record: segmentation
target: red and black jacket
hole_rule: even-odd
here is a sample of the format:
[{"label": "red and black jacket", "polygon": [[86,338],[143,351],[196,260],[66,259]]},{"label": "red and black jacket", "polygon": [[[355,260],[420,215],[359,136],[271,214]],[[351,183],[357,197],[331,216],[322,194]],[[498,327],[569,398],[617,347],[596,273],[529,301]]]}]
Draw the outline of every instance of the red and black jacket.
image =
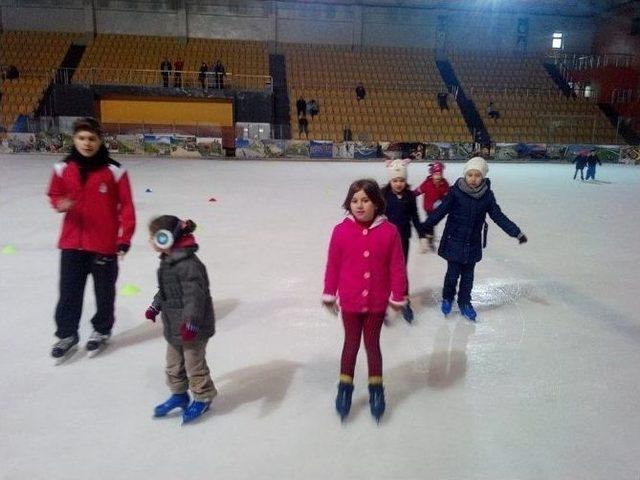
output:
[{"label": "red and black jacket", "polygon": [[48,191],[52,206],[56,209],[61,198],[68,198],[74,202],[71,208],[65,213],[58,245],[59,249],[75,249],[109,255],[117,253],[119,247],[129,247],[135,228],[136,220],[130,185],[127,172],[119,163],[109,158],[107,149],[102,145],[95,157],[85,158],[75,150],[62,162],[55,164]]}]

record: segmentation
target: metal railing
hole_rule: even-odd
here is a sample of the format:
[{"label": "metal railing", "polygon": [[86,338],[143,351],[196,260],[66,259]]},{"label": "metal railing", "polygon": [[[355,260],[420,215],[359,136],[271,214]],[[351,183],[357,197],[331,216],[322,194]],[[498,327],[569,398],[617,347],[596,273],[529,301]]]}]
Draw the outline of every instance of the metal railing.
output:
[{"label": "metal railing", "polygon": [[470,95],[489,94],[500,94],[517,96],[532,97],[558,98],[565,97],[564,93],[557,88],[542,88],[520,87],[499,87],[487,85],[476,85],[468,87],[464,87],[466,93]]},{"label": "metal railing", "polygon": [[266,90],[271,91],[273,82],[272,77],[268,75],[256,75],[233,73],[228,72],[224,74],[210,72],[202,73],[198,71],[173,71],[165,73],[155,69],[92,68],[78,68],[74,69],[60,68],[55,71],[54,79],[57,84],[107,85],[142,86],[151,86],[182,89],[200,89],[205,91],[209,90],[224,89],[255,90],[261,91]]},{"label": "metal railing", "polygon": [[573,54],[554,52],[548,56],[554,60],[555,65],[561,65],[571,70],[587,70],[609,66],[616,67],[630,67],[640,65],[640,58],[634,55],[628,54],[605,54],[601,55],[581,54]]}]

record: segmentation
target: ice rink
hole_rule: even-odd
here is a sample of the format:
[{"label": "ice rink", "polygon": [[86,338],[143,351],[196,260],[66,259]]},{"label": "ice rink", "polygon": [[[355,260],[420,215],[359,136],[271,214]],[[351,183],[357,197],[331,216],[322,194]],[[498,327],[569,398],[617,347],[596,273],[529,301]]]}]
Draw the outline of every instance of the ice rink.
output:
[{"label": "ice rink", "polygon": [[[64,365],[55,366],[49,352],[54,339],[53,313],[57,299],[59,253],[55,246],[62,217],[51,209],[44,194],[57,156],[0,156],[0,279],[1,333],[0,360],[0,479],[172,479],[489,479],[640,479],[640,240],[640,168],[617,165],[599,167],[596,183],[574,181],[572,164],[490,164],[489,178],[502,210],[526,232],[530,242],[521,246],[489,220],[489,238],[482,262],[477,266],[473,298],[478,311],[477,325],[461,319],[456,310],[445,320],[438,310],[446,262],[435,254],[420,255],[414,237],[409,264],[411,295],[417,318],[412,326],[398,320],[382,332],[387,412],[378,426],[369,414],[364,348],[359,352],[353,407],[347,422],[341,424],[334,408],[342,335],[342,324],[320,307],[326,251],[332,227],[344,217],[340,207],[350,182],[362,176],[387,181],[383,163],[340,163],[178,160],[117,157],[130,172],[139,221],[131,250],[121,263],[118,290],[129,283],[140,288],[139,295],[117,297],[117,320],[109,348],[93,359],[82,349]],[[148,245],[146,223],[155,214],[174,214],[196,220],[200,259],[208,266],[219,331],[209,344],[208,359],[219,394],[210,413],[198,423],[180,427],[180,417],[152,420],[153,407],[168,396],[163,372],[165,345],[160,326],[144,320],[144,312],[155,292],[158,258]],[[86,342],[94,309],[93,290],[88,287],[80,339]],[[426,175],[426,163],[410,165],[409,181],[417,185]],[[463,171],[461,163],[446,165],[445,177],[452,183]]]}]

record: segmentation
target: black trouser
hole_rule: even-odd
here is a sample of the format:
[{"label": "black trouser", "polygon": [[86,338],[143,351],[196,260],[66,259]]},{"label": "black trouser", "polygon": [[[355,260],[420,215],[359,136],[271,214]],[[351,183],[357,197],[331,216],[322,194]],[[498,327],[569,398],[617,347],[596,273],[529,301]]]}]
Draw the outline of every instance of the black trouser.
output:
[{"label": "black trouser", "polygon": [[93,279],[96,298],[97,310],[91,321],[95,330],[102,334],[110,333],[114,322],[115,286],[118,273],[118,261],[116,255],[104,255],[78,250],[62,250],[60,268],[60,295],[55,314],[56,327],[56,337],[63,338],[77,333],[82,312],[84,291],[88,275],[91,274]]},{"label": "black trouser", "polygon": [[460,282],[458,294],[458,304],[466,304],[471,302],[471,291],[473,286],[475,262],[466,264],[456,262],[448,261],[448,268],[445,276],[442,297],[453,302],[456,292],[456,288],[458,281],[460,277]]},{"label": "black trouser", "polygon": [[163,79],[163,87],[165,87],[165,88],[169,86],[169,75],[170,74],[162,72],[161,75]]},{"label": "black trouser", "polygon": [[576,179],[576,177],[578,173],[578,171],[580,172],[580,176],[581,180],[584,180],[583,172],[583,168],[585,167],[579,168],[581,167],[576,167],[576,168],[573,179]]}]

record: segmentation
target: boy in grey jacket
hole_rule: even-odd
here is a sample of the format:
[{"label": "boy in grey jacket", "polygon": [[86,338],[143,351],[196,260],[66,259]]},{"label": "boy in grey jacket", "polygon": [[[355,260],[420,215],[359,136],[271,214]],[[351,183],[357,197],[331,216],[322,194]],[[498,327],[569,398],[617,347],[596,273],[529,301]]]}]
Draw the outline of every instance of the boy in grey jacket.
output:
[{"label": "boy in grey jacket", "polygon": [[[208,340],[215,332],[215,319],[206,268],[196,255],[198,246],[192,233],[197,225],[191,220],[184,221],[174,216],[165,215],[154,218],[149,224],[150,242],[155,251],[160,253],[160,266],[158,270],[158,283],[159,289],[144,316],[154,322],[157,315],[161,313],[164,335],[168,343],[166,358],[166,373],[167,383],[172,393],[169,399],[155,408],[154,417],[163,417],[176,408],[183,408],[183,423],[187,423],[199,417],[209,409],[211,402],[217,393],[206,362],[206,347]],[[194,398],[192,403],[186,390],[191,390]]]}]

